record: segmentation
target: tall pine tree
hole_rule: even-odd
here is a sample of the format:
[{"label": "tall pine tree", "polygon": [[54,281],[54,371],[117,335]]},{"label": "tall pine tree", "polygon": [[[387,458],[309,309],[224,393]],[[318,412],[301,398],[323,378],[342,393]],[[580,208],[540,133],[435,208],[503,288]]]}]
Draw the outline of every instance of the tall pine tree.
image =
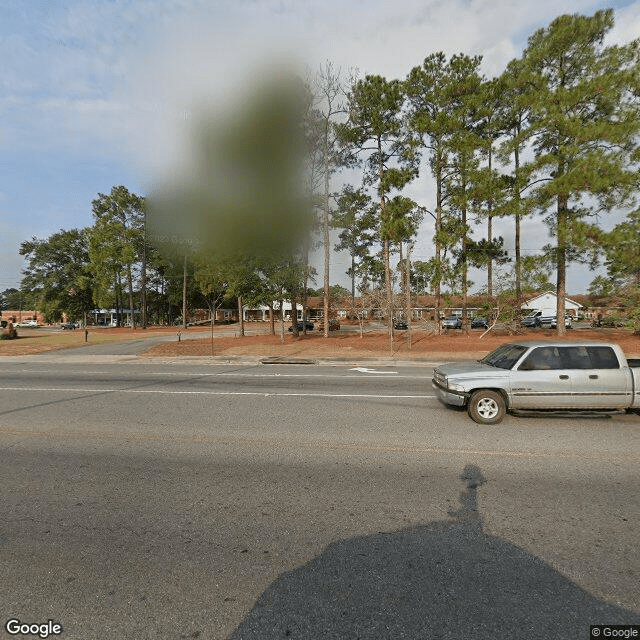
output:
[{"label": "tall pine tree", "polygon": [[535,192],[539,206],[556,238],[553,253],[556,262],[558,335],[565,334],[566,269],[570,261],[581,257],[598,231],[588,220],[590,214],[607,212],[626,203],[637,185],[637,164],[632,163],[640,129],[640,115],[634,89],[637,91],[639,40],[624,46],[604,47],[605,35],[613,28],[613,10],[597,11],[593,16],[565,15],[558,17],[545,29],[540,29],[531,36],[522,58],[532,87],[531,123],[535,156],[534,170],[542,181],[536,185]]}]

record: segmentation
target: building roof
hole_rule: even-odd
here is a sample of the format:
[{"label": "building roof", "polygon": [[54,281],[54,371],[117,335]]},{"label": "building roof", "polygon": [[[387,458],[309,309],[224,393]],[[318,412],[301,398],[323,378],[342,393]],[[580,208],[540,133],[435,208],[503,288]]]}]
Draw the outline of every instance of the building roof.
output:
[{"label": "building roof", "polygon": [[[529,308],[538,301],[541,301],[545,299],[552,298],[557,299],[557,294],[552,291],[547,291],[535,295],[524,302],[521,307],[524,309]],[[576,309],[582,308],[583,305],[565,296],[565,308],[570,307]]]}]

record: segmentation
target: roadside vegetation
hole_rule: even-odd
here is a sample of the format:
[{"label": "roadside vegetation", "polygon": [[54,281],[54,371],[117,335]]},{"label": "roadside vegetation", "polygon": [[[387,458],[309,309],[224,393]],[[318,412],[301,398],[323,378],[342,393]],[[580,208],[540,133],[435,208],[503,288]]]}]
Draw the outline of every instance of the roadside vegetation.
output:
[{"label": "roadside vegetation", "polygon": [[[51,323],[66,318],[83,320],[95,307],[114,308],[122,320],[126,309],[138,309],[132,325],[183,323],[195,309],[252,307],[286,300],[305,308],[316,274],[309,261],[312,248],[323,245],[324,260],[321,288],[327,318],[340,302],[358,318],[365,307],[381,310],[393,352],[397,319],[409,320],[418,295],[434,296],[433,332],[440,333],[439,314],[453,296],[462,300],[464,332],[469,333],[470,267],[484,269],[487,281],[475,287],[484,297],[483,311],[490,325],[516,323],[525,293],[553,285],[558,296],[557,335],[565,334],[566,273],[569,263],[604,264],[608,274],[594,279],[588,292],[595,302],[624,308],[624,323],[640,331],[640,212],[637,201],[640,184],[640,42],[608,47],[605,39],[613,27],[613,10],[601,10],[590,16],[564,14],[530,36],[525,50],[496,77],[486,78],[481,71],[481,56],[430,54],[403,78],[347,75],[328,63],[315,73],[278,91],[261,86],[234,119],[200,131],[204,161],[196,182],[184,181],[149,199],[119,185],[92,200],[93,226],[23,241],[20,252],[28,262],[20,287],[2,293],[2,309],[38,308]],[[331,228],[340,240],[335,248],[350,255],[351,291],[330,287]],[[553,240],[533,255],[521,251],[521,225],[526,218],[544,221]],[[433,259],[412,261],[412,251],[424,219],[432,221]],[[493,235],[496,218],[512,220],[514,253],[506,253],[504,238]],[[420,183],[434,196],[431,202],[416,202],[407,196],[407,186]],[[624,221],[612,227],[609,217],[613,212],[626,214]]]}]

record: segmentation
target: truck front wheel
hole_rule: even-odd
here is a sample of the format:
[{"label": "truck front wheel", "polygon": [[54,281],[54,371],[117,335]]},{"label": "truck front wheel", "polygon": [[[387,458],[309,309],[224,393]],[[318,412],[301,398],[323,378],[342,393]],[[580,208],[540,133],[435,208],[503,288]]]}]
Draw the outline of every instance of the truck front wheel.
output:
[{"label": "truck front wheel", "polygon": [[506,412],[506,404],[502,395],[498,392],[490,390],[479,390],[472,393],[469,400],[468,407],[468,415],[476,422],[482,424],[496,424],[502,421]]}]

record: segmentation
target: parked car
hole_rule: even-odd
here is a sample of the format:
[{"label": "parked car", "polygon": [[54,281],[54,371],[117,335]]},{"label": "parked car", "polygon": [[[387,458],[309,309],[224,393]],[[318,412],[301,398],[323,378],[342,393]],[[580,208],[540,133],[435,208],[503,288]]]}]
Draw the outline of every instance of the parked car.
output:
[{"label": "parked car", "polygon": [[455,315],[451,315],[444,319],[442,323],[442,327],[445,328],[462,329],[462,320],[460,316]]},{"label": "parked car", "polygon": [[[338,330],[340,329],[340,324],[338,320],[336,319],[329,319],[329,331]],[[318,330],[320,331],[324,331],[324,320],[319,321]]]},{"label": "parked car", "polygon": [[[300,321],[296,323],[297,329],[297,331],[300,332],[304,331],[305,327],[305,323],[304,321]],[[306,321],[306,330],[309,331],[314,329],[314,323],[309,321]],[[293,332],[294,326],[293,328],[293,325],[288,328],[288,332]]]},{"label": "parked car", "polygon": [[522,327],[526,327],[535,328],[541,327],[541,323],[542,311],[536,311],[522,318],[521,323],[520,323]]},{"label": "parked car", "polygon": [[408,323],[403,320],[399,320],[394,323],[394,329],[397,330],[408,330]]},{"label": "parked car", "polygon": [[73,330],[79,327],[79,324],[75,322],[66,322],[61,324],[61,329],[64,330]]},{"label": "parked car", "polygon": [[36,328],[39,326],[37,320],[33,319],[28,319],[30,320],[25,320],[15,324],[15,326],[20,327],[32,328]]},{"label": "parked car", "polygon": [[464,361],[440,365],[435,369],[432,384],[437,396],[443,403],[467,408],[468,414],[476,423],[495,424],[500,422],[508,410],[573,410],[618,411],[626,409],[640,411],[640,395],[636,391],[640,383],[640,369],[638,360],[628,360],[618,345],[603,342],[551,341],[524,341],[502,345],[479,361]]},{"label": "parked car", "polygon": [[[550,317],[551,318],[548,324],[552,328],[557,328],[557,316],[555,315]],[[572,328],[572,319],[570,315],[565,315],[565,328]],[[542,318],[541,321],[543,325],[547,325],[546,318]]]},{"label": "parked car", "polygon": [[488,327],[488,323],[486,319],[487,318],[479,317],[474,317],[471,321],[471,327],[472,329],[479,328],[487,329]]}]

